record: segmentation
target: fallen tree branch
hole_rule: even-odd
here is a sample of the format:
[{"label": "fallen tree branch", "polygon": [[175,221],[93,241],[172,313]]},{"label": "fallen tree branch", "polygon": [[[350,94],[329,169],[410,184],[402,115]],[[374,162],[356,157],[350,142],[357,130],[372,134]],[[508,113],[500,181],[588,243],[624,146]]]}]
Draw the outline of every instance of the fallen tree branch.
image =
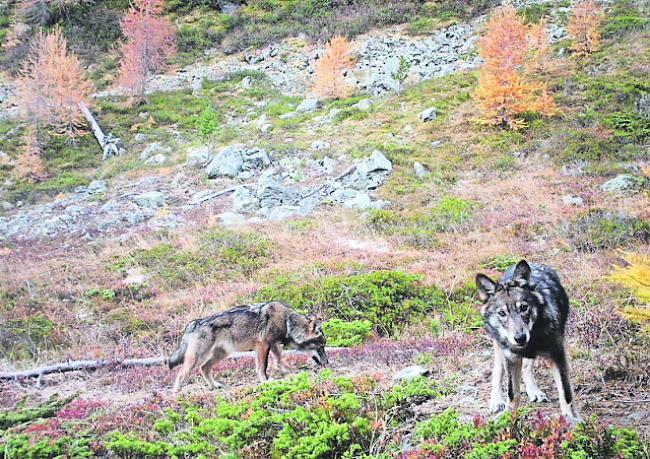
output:
[{"label": "fallen tree branch", "polygon": [[[63,362],[41,367],[31,369],[12,372],[0,372],[0,380],[5,380],[35,378],[41,378],[46,375],[56,373],[64,373],[76,371],[92,371],[104,368],[109,368],[112,370],[123,369],[135,367],[148,367],[153,366],[166,365],[167,361],[167,357],[151,357],[147,358],[139,358],[119,360],[83,360]],[[255,357],[255,352],[236,352],[231,354],[226,358],[235,359],[247,357]],[[285,350],[282,355],[303,354],[305,353],[297,350]],[[333,351],[341,348],[326,348],[327,351]]]},{"label": "fallen tree branch", "polygon": [[103,154],[102,160],[105,160],[112,156],[116,156],[121,155],[124,151],[121,139],[110,134],[104,134],[101,128],[95,119],[87,105],[83,102],[78,105],[81,111],[90,125],[94,135],[102,150]]}]

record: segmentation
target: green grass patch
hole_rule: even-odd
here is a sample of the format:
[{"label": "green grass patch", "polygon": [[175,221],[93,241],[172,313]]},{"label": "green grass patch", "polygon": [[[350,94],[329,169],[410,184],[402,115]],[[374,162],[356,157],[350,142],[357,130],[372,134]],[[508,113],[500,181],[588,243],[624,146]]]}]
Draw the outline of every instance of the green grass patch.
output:
[{"label": "green grass patch", "polygon": [[650,221],[645,220],[610,211],[596,209],[578,217],[566,225],[563,232],[565,236],[578,251],[593,252],[598,250],[615,248],[633,243],[647,243],[650,239]]}]

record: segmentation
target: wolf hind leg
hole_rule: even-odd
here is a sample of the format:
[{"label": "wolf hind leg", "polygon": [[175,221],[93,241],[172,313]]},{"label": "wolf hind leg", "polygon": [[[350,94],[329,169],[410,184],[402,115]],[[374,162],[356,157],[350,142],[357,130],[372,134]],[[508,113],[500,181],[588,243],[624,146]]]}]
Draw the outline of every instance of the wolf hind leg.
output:
[{"label": "wolf hind leg", "polygon": [[549,400],[547,396],[538,386],[534,376],[534,367],[535,359],[524,358],[523,363],[523,379],[528,397],[530,402],[548,402]]},{"label": "wolf hind leg", "polygon": [[215,365],[226,357],[226,353],[223,349],[219,348],[215,348],[212,353],[209,359],[202,364],[200,370],[203,378],[207,385],[212,389],[217,389],[225,387],[220,382],[216,381],[212,375],[212,370]]},{"label": "wolf hind leg", "polygon": [[492,388],[489,408],[492,413],[499,413],[506,409],[506,405],[502,393],[504,362],[502,349],[498,343],[494,340],[493,344],[494,350],[494,360],[492,372]]},{"label": "wolf hind leg", "polygon": [[267,382],[268,378],[267,373],[269,353],[270,353],[271,347],[268,343],[263,341],[256,342],[256,368],[258,377],[261,383]]},{"label": "wolf hind leg", "polygon": [[188,378],[191,372],[195,369],[197,362],[197,354],[195,346],[189,346],[186,352],[184,357],[184,361],[176,377],[173,389],[173,392],[177,394],[181,388]]}]

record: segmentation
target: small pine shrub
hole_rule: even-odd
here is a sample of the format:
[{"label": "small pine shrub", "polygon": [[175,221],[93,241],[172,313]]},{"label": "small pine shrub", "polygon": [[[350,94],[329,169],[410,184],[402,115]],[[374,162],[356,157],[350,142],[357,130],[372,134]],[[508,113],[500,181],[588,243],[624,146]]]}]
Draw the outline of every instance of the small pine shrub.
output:
[{"label": "small pine shrub", "polygon": [[373,327],[372,321],[364,320],[352,321],[348,322],[338,319],[331,319],[321,325],[329,346],[340,347],[347,347],[360,344],[364,341],[371,335]]}]

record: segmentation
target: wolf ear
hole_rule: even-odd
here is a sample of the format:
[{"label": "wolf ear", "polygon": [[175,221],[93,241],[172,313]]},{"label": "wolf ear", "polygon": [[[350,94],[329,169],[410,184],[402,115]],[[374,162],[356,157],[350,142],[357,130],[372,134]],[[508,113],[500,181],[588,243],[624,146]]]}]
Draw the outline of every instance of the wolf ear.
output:
[{"label": "wolf ear", "polygon": [[491,279],[487,276],[483,274],[477,274],[476,279],[476,284],[481,301],[486,302],[489,298],[495,294],[496,290],[496,283]]},{"label": "wolf ear", "polygon": [[313,334],[314,333],[320,330],[320,327],[323,322],[323,319],[319,316],[313,316],[311,317],[310,318],[310,330]]},{"label": "wolf ear", "polygon": [[526,286],[533,286],[531,279],[531,269],[529,265],[525,260],[521,260],[516,266],[513,273],[512,279],[515,283],[521,287]]}]

